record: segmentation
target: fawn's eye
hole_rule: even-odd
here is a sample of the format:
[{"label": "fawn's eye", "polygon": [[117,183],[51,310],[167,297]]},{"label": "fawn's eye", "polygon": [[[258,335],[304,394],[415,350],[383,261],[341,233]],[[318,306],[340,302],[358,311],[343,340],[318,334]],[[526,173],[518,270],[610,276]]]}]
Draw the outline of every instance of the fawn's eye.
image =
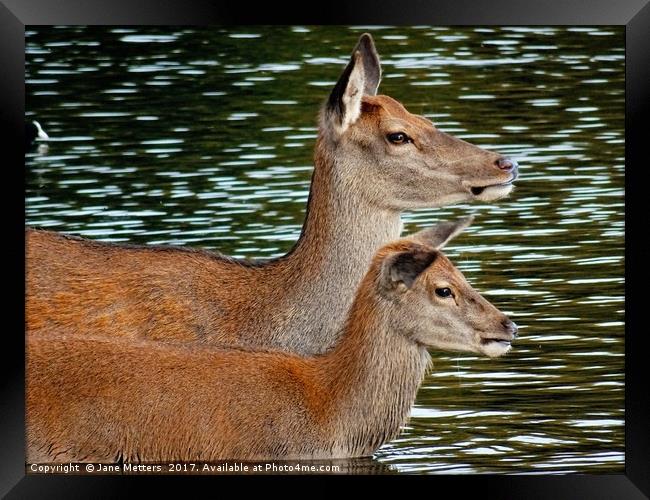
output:
[{"label": "fawn's eye", "polygon": [[444,298],[447,298],[452,296],[452,292],[450,288],[438,288],[434,290],[437,296]]},{"label": "fawn's eye", "polygon": [[391,143],[396,144],[405,144],[409,142],[412,142],[412,140],[409,136],[402,132],[398,132],[394,133],[387,134],[387,138]]}]

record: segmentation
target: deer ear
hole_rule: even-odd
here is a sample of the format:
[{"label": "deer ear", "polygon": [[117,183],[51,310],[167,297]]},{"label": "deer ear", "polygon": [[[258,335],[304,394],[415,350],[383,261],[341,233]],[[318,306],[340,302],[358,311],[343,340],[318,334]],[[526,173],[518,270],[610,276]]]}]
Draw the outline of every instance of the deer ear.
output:
[{"label": "deer ear", "polygon": [[365,33],[361,35],[355,50],[362,54],[362,61],[364,68],[365,81],[364,82],[364,95],[376,95],[381,78],[381,67],[379,57],[377,52],[371,34]]},{"label": "deer ear", "polygon": [[357,120],[361,111],[361,99],[364,94],[375,95],[381,78],[381,70],[379,60],[370,34],[363,34],[354,50],[350,61],[341,75],[330,95],[326,105],[327,116],[334,129],[341,133]]},{"label": "deer ear", "polygon": [[469,216],[455,221],[450,221],[442,222],[430,228],[425,229],[410,236],[410,238],[418,242],[432,247],[438,250],[443,248],[446,244],[454,238],[473,222],[474,216]]},{"label": "deer ear", "polygon": [[412,288],[415,281],[420,274],[431,265],[438,255],[436,251],[424,249],[417,249],[409,251],[401,252],[392,254],[387,257],[382,264],[380,278],[384,286],[389,289],[393,289],[402,284],[407,288]]}]

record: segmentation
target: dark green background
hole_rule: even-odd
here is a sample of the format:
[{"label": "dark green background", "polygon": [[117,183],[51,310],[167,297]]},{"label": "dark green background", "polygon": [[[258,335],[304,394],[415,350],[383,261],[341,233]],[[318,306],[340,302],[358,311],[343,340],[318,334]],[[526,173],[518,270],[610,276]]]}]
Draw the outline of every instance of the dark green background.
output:
[{"label": "dark green background", "polygon": [[307,198],[318,108],[340,73],[361,31],[373,33],[385,72],[380,91],[401,100],[409,110],[430,117],[442,130],[517,158],[522,175],[512,196],[491,205],[471,204],[404,214],[408,233],[438,220],[477,213],[475,224],[446,250],[471,283],[520,325],[520,336],[509,356],[494,361],[465,354],[433,353],[434,367],[421,388],[411,421],[400,438],[378,451],[374,459],[395,470],[413,472],[623,472],[624,458],[624,34],[623,27],[387,28],[379,27],[255,27],[245,28],[138,28],[28,27],[26,34],[26,108],[52,136],[47,149],[30,153],[27,160],[26,223],[103,240],[190,245],[212,248],[240,257],[271,257],[288,251],[299,234]]}]

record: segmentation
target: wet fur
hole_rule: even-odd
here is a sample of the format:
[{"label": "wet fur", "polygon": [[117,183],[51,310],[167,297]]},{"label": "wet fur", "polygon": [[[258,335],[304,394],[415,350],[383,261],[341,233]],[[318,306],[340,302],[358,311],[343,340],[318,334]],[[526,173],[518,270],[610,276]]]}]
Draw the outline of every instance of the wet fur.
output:
[{"label": "wet fur", "polygon": [[[462,223],[443,232],[424,231],[380,249],[361,283],[336,346],[325,354],[306,357],[279,351],[225,348],[208,345],[174,345],[144,340],[130,341],[56,334],[27,337],[26,398],[27,459],[29,463],[58,461],[137,462],[339,458],[366,456],[397,435],[407,419],[430,358],[426,348],[457,348],[483,353],[480,340],[482,334],[507,336],[506,332],[498,333],[507,318],[469,286],[456,268],[437,250],[467,223]],[[434,290],[441,279],[447,280],[457,293],[456,303],[434,299]]]},{"label": "wet fur", "polygon": [[99,338],[84,338],[56,335],[29,338],[27,358],[27,425],[28,459],[29,463],[58,461],[139,462],[236,459],[249,460],[307,458],[341,458],[369,455],[384,443],[397,436],[408,415],[429,360],[427,350],[387,327],[386,300],[376,294],[379,264],[366,277],[350,313],[340,344],[328,354],[306,358],[282,352],[257,352],[246,349],[224,349],[211,346],[181,345]]}]

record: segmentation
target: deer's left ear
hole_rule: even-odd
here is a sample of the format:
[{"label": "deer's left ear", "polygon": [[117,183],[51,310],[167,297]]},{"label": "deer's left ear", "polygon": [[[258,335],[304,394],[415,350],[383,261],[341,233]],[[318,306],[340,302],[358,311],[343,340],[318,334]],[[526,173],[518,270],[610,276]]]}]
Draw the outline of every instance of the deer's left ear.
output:
[{"label": "deer's left ear", "polygon": [[369,34],[363,34],[354,50],[350,61],[341,75],[330,95],[326,105],[326,115],[329,126],[339,133],[343,132],[358,119],[361,111],[361,100],[363,95],[376,95],[377,90],[381,76],[381,69],[378,56],[372,38]]},{"label": "deer's left ear", "polygon": [[387,256],[382,264],[380,275],[380,279],[383,285],[389,290],[397,288],[401,283],[407,288],[411,288],[418,276],[424,272],[434,261],[438,254],[436,251],[428,249],[415,249],[408,251],[395,253]]},{"label": "deer's left ear", "polygon": [[366,95],[376,95],[381,78],[381,66],[374,42],[370,34],[364,33],[360,38],[354,52],[358,51],[361,55],[364,69],[364,86],[363,93]]}]

